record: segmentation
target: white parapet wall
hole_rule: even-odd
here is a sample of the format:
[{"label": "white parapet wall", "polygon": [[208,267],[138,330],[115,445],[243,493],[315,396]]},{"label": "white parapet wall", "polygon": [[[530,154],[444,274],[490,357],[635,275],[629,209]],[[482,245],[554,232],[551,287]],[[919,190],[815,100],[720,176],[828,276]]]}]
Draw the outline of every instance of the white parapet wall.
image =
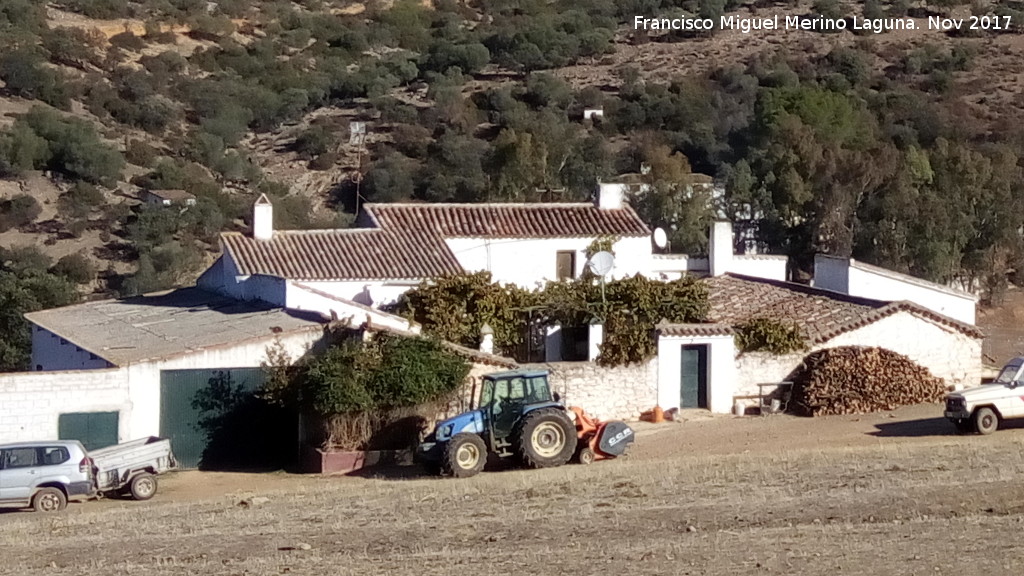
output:
[{"label": "white parapet wall", "polygon": [[129,394],[128,372],[121,369],[88,370],[32,372],[9,373],[0,375],[0,405],[4,411],[0,419],[0,443],[57,439],[60,414],[88,412],[119,412],[119,430],[128,430],[132,407]]},{"label": "white parapet wall", "polygon": [[888,301],[908,300],[939,313],[970,324],[975,324],[978,297],[967,292],[854,260],[818,254],[815,258],[814,286],[855,296]]}]

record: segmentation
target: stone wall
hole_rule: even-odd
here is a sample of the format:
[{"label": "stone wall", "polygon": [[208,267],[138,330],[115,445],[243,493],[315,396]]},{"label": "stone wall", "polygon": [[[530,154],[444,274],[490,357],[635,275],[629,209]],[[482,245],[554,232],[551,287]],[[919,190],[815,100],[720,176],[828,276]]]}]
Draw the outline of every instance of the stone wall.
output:
[{"label": "stone wall", "polygon": [[900,312],[869,325],[840,335],[808,352],[784,355],[776,355],[763,352],[739,353],[736,360],[736,395],[755,395],[758,391],[757,384],[783,381],[797,368],[808,353],[823,349],[844,346],[877,346],[905,355],[958,389],[980,384],[982,370],[981,340],[907,312]]},{"label": "stone wall", "polygon": [[[657,359],[645,364],[611,368],[605,368],[589,362],[559,362],[522,365],[521,370],[550,370],[549,382],[553,391],[559,393],[566,406],[581,406],[589,414],[601,419],[637,420],[642,412],[652,409],[657,403],[658,384]],[[482,375],[511,370],[509,368],[479,363],[475,363],[458,398],[448,404],[437,416],[438,420],[448,418],[471,409],[479,397]]]},{"label": "stone wall", "polygon": [[603,420],[613,419],[637,420],[642,412],[650,410],[658,403],[658,363],[656,358],[646,363],[619,367],[602,367],[592,362],[564,362],[524,365],[523,368],[544,369],[551,371],[550,382],[553,389],[560,394],[566,406],[580,406],[589,414]]}]

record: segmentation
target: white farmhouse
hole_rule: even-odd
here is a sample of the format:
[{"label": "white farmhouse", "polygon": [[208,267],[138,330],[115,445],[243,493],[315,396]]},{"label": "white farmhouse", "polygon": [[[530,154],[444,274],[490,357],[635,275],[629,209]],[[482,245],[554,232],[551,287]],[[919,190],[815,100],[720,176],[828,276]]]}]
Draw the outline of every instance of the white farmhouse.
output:
[{"label": "white farmhouse", "polygon": [[260,300],[291,308],[312,306],[307,295],[313,291],[375,306],[389,303],[424,280],[462,272],[490,271],[494,280],[535,289],[550,280],[573,279],[583,274],[587,249],[595,240],[613,237],[616,265],[609,276],[619,278],[649,271],[652,257],[651,231],[628,205],[624,204],[619,190],[604,187],[596,203],[486,204],[366,204],[357,228],[328,230],[274,230],[271,204],[263,195],[254,207],[253,235],[222,233],[223,256],[197,281],[201,287],[243,300]]}]

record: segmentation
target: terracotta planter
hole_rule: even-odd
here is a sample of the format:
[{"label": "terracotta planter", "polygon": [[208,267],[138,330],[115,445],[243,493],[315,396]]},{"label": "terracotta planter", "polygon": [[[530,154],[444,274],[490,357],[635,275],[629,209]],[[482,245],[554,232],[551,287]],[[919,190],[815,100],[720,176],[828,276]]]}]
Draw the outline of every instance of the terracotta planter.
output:
[{"label": "terracotta planter", "polygon": [[411,452],[407,450],[359,451],[325,451],[321,449],[307,446],[304,451],[303,460],[303,470],[308,473],[331,474],[347,473],[366,468],[382,465],[405,465],[411,463]]}]

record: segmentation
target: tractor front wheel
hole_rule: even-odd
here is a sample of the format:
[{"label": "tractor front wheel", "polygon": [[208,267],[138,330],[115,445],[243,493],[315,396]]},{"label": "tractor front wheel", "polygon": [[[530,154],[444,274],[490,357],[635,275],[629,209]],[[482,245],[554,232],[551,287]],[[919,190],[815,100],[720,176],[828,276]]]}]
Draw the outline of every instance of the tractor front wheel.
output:
[{"label": "tractor front wheel", "polygon": [[475,475],[482,471],[487,459],[487,449],[485,443],[478,435],[469,433],[460,433],[455,435],[450,439],[445,447],[441,465],[444,474],[457,478],[467,478]]},{"label": "tractor front wheel", "polygon": [[533,468],[554,467],[564,465],[573,457],[577,444],[576,429],[564,411],[553,409],[539,409],[525,415],[514,438],[515,451],[524,465]]}]

